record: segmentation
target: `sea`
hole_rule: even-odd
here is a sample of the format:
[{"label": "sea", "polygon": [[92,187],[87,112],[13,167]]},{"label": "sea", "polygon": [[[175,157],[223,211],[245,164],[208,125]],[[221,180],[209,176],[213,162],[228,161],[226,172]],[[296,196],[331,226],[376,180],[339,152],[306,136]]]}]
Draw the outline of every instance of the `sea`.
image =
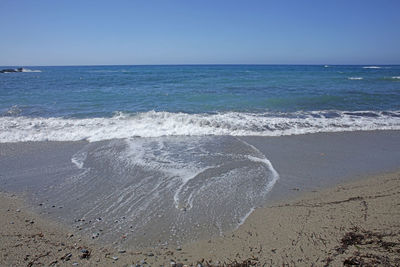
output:
[{"label": "sea", "polygon": [[26,152],[18,155],[34,154],[14,165],[4,155],[15,152],[4,150],[0,155],[0,165],[4,166],[0,179],[2,190],[25,190],[35,204],[42,203],[40,207],[56,219],[77,227],[95,239],[121,241],[121,235],[125,236],[123,243],[148,245],[186,242],[221,234],[240,226],[254,209],[265,204],[268,194],[279,178],[279,173],[267,156],[242,138],[246,136],[263,136],[267,137],[350,131],[400,130],[400,65],[187,65],[125,66],[84,66],[24,67],[24,72],[0,73],[0,143],[13,144]]},{"label": "sea", "polygon": [[399,129],[400,91],[400,66],[340,66],[244,65],[179,65],[175,66],[87,66],[65,67],[29,67],[24,73],[4,73],[0,75],[0,142],[85,140],[94,141],[135,136],[142,137],[223,135],[254,135],[269,136],[341,131],[390,129]]}]

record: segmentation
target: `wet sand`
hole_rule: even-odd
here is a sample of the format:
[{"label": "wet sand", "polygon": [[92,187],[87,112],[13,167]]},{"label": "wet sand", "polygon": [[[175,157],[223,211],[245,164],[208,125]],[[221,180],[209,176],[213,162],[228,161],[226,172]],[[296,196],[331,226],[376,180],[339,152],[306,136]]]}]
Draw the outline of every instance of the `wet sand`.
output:
[{"label": "wet sand", "polygon": [[[220,236],[213,234],[182,245],[149,238],[149,245],[127,242],[127,237],[114,226],[101,230],[114,235],[112,240],[92,239],[91,218],[82,221],[73,214],[80,207],[68,206],[67,194],[58,196],[62,191],[54,189],[65,182],[66,175],[73,178],[77,171],[70,159],[87,142],[51,142],[0,144],[0,188],[3,192],[1,196],[1,246],[0,265],[53,265],[68,266],[72,264],[106,266],[113,262],[118,266],[129,264],[168,264],[172,261],[193,264],[204,259],[203,265],[250,261],[255,264],[280,265],[284,264],[306,266],[316,262],[318,266],[332,261],[332,266],[341,265],[346,261],[389,261],[393,265],[397,258],[392,254],[399,251],[398,242],[400,205],[399,201],[400,133],[396,131],[377,131],[278,137],[240,137],[240,139],[270,160],[280,176],[267,198],[263,207],[259,206],[237,230],[227,230]],[[152,221],[149,229],[156,229],[168,224],[161,219]],[[103,215],[113,222],[124,214]],[[105,187],[95,189],[103,192],[112,188],[108,182]],[[67,192],[73,194],[74,188],[79,189],[79,184],[74,184]],[[369,255],[376,250],[378,254],[367,259],[364,255]],[[88,253],[81,249],[90,250],[90,257],[79,258]],[[90,198],[81,205],[91,205]],[[342,242],[347,233],[350,240]],[[48,195],[53,195],[43,202],[43,197]],[[192,236],[200,236],[195,231]]]}]

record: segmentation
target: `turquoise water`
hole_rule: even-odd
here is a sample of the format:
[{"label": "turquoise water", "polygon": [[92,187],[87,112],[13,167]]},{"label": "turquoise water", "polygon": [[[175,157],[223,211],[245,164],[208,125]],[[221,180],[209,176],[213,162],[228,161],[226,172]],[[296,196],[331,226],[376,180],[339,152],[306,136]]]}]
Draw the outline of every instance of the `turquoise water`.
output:
[{"label": "turquoise water", "polygon": [[[122,117],[126,123],[120,126],[138,136],[166,135],[243,134],[278,135],[320,131],[324,127],[327,131],[369,129],[389,129],[399,127],[398,121],[400,106],[400,66],[335,66],[247,65],[185,65],[180,66],[87,66],[65,67],[29,67],[26,73],[0,73],[0,129],[4,131],[12,129],[27,130],[29,123],[36,123],[36,128],[49,130],[48,139],[57,128],[84,122],[89,128],[72,129],[78,139],[93,139],[94,131],[89,127],[108,127],[112,122],[121,123]],[[304,122],[305,118],[343,119],[335,122],[336,128],[332,128],[332,121],[313,122],[307,128]],[[195,127],[179,132],[177,128],[189,126],[192,122]],[[26,133],[23,139],[15,137],[10,140],[30,140]],[[293,130],[294,126],[305,130],[295,132],[282,130]],[[141,129],[148,127],[153,134],[145,133]],[[353,129],[349,120],[355,120],[357,127]],[[118,137],[118,133],[111,136],[105,133],[104,138]],[[121,132],[121,137],[130,136],[125,132]],[[3,141],[11,137],[0,135]],[[32,140],[42,140],[36,135]],[[159,125],[168,121],[170,125]],[[161,128],[165,129],[156,134],[154,129],[158,132]],[[284,117],[292,121],[282,121]],[[372,123],[370,118],[377,118]],[[57,122],[57,127],[51,124]],[[97,139],[103,138],[97,135]]]}]

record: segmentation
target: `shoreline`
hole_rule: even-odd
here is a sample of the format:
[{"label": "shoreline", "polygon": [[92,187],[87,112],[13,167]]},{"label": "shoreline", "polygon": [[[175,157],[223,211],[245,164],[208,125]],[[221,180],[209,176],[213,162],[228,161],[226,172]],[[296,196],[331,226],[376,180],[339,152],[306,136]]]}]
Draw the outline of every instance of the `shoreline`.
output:
[{"label": "shoreline", "polygon": [[[304,193],[290,200],[277,202],[255,210],[239,228],[220,237],[197,241],[178,247],[168,246],[138,250],[122,250],[112,244],[103,246],[93,240],[87,239],[63,226],[32,212],[22,204],[21,198],[8,193],[0,192],[0,219],[2,223],[0,249],[0,264],[19,266],[25,265],[68,266],[76,263],[80,266],[106,266],[112,263],[116,266],[129,266],[129,264],[152,265],[167,265],[172,262],[185,264],[194,266],[203,260],[202,265],[218,265],[243,262],[261,265],[272,266],[287,264],[291,265],[308,266],[312,264],[334,266],[341,265],[347,262],[359,262],[386,266],[400,264],[399,252],[400,248],[400,197],[400,170],[393,173],[384,173],[379,175],[345,183],[326,189]],[[89,251],[89,255],[85,256],[85,250]]]}]

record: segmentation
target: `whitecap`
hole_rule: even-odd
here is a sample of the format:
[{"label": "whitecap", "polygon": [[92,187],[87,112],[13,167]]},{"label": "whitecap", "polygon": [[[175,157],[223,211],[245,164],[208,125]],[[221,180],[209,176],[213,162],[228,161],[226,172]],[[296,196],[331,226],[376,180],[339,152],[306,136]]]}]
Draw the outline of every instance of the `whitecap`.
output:
[{"label": "whitecap", "polygon": [[22,72],[43,72],[40,70],[33,70],[25,68],[22,68]]},{"label": "whitecap", "polygon": [[362,77],[348,77],[349,80],[361,80],[364,78]]},{"label": "whitecap", "polygon": [[[19,116],[10,117],[6,116],[0,117],[0,142],[47,141],[68,141],[87,140],[91,142],[105,140],[136,137],[187,136],[221,135],[240,136],[254,135],[259,136],[271,136],[294,135],[321,132],[333,132],[367,130],[400,130],[400,111],[381,112],[377,111],[350,112],[342,111],[323,111],[284,113],[280,114],[272,113],[246,113],[232,112],[212,114],[193,114],[149,111],[143,113],[131,114],[119,113],[110,118],[99,118],[71,119],[55,117],[48,118]],[[374,116],[365,116],[361,114],[374,114]],[[335,116],[325,115],[334,113]]]},{"label": "whitecap", "polygon": [[367,69],[380,69],[383,67],[377,66],[365,66],[362,68]]}]

